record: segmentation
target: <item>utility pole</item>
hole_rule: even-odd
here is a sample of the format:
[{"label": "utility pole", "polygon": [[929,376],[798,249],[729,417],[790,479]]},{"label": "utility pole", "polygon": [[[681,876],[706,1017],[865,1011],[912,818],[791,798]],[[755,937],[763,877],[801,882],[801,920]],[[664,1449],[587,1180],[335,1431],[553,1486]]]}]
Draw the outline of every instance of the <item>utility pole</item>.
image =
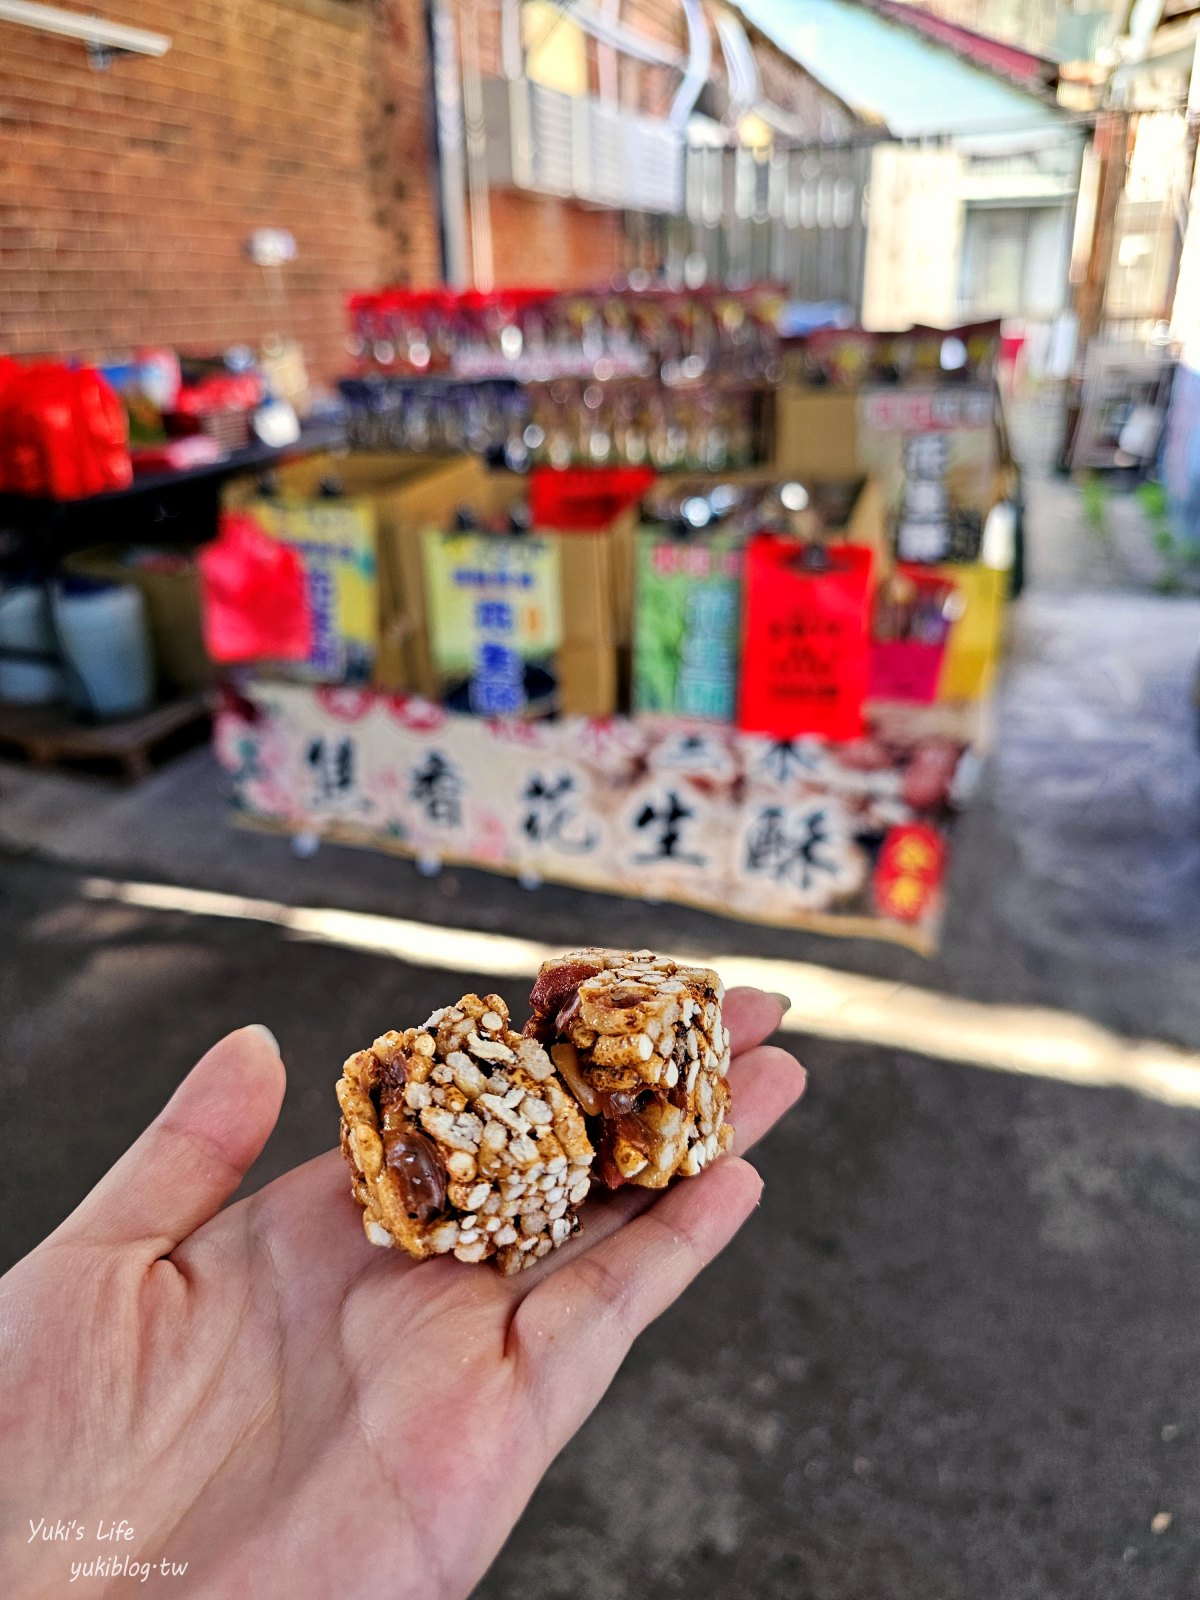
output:
[{"label": "utility pole", "polygon": [[1193,46],[1193,61],[1187,106],[1187,118],[1183,164],[1180,179],[1181,192],[1176,195],[1176,229],[1162,315],[1169,324],[1174,323],[1174,307],[1178,288],[1184,250],[1190,219],[1191,201],[1196,188],[1198,144],[1200,140],[1200,45]]},{"label": "utility pole", "polygon": [[1124,188],[1129,144],[1129,113],[1123,110],[1106,110],[1097,121],[1094,142],[1099,165],[1097,209],[1087,270],[1077,295],[1078,348],[1081,355],[1099,331],[1103,320],[1105,301],[1114,243],[1116,212]]},{"label": "utility pole", "polygon": [[1098,167],[1096,211],[1086,271],[1075,293],[1077,328],[1075,365],[1081,381],[1077,392],[1072,393],[1066,409],[1064,433],[1059,455],[1059,467],[1068,469],[1082,407],[1082,376],[1089,346],[1100,331],[1103,321],[1107,288],[1114,245],[1116,213],[1125,184],[1129,142],[1130,114],[1122,109],[1109,109],[1101,113],[1095,125],[1094,146]]},{"label": "utility pole", "polygon": [[442,267],[444,280],[451,287],[464,288],[469,282],[465,197],[466,185],[464,117],[454,15],[445,0],[426,0],[426,15],[434,98]]}]

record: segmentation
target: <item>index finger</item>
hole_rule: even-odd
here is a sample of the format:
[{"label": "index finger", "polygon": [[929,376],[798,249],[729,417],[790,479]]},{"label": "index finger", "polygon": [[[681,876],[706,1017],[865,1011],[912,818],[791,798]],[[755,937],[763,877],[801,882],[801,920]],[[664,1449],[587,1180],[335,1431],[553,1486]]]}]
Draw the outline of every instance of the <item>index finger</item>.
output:
[{"label": "index finger", "polygon": [[742,986],[728,990],[722,1003],[722,1015],[731,1037],[731,1052],[735,1057],[760,1044],[777,1030],[790,1005],[786,996],[767,993],[756,988]]}]

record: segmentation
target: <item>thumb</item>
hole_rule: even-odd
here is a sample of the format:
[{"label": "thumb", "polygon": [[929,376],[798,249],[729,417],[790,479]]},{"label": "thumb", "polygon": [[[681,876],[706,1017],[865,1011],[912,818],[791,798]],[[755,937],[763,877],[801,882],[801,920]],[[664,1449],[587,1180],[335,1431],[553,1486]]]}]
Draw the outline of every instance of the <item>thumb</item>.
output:
[{"label": "thumb", "polygon": [[186,1077],[163,1110],[64,1223],[61,1232],[115,1247],[142,1246],[150,1258],[165,1255],[216,1213],[234,1191],[265,1144],[277,1121],[285,1086],[285,1072],[275,1039],[265,1027],[254,1025],[235,1031],[215,1045]]}]

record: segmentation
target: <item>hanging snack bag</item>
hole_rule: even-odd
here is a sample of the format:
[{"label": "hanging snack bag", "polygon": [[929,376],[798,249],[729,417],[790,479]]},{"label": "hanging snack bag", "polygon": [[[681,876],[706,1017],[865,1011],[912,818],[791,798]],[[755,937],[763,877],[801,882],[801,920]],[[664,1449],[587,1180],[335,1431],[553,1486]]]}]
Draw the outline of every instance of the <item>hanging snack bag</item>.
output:
[{"label": "hanging snack bag", "polygon": [[868,686],[871,553],[865,546],[849,544],[803,544],[784,536],[760,532],[747,545],[744,561],[743,641],[738,723],[740,729],[786,739],[815,733],[837,741],[855,738],[862,732],[862,711]]},{"label": "hanging snack bag", "polygon": [[[638,532],[636,548],[633,665],[633,705],[635,712],[657,712],[732,722],[736,706],[743,535],[735,531],[707,532],[679,518],[644,525]],[[684,501],[684,508],[698,504],[699,496]]]},{"label": "hanging snack bag", "polygon": [[312,617],[303,564],[297,553],[265,530],[253,514],[225,511],[220,516],[218,538],[204,546],[199,555],[205,646],[210,657],[217,663],[238,664],[307,660],[313,641]]}]

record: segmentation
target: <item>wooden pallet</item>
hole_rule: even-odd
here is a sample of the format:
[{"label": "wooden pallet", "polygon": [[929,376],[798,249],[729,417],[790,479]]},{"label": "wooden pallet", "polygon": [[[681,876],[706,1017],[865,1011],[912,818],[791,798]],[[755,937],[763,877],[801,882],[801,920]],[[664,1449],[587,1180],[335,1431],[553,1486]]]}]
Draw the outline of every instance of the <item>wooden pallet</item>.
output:
[{"label": "wooden pallet", "polygon": [[160,705],[138,716],[105,723],[88,723],[77,720],[68,708],[0,704],[0,745],[19,748],[34,767],[69,761],[98,761],[115,763],[131,781],[143,777],[151,770],[151,752],[167,738],[210,717],[211,706],[209,696],[197,692]]}]

